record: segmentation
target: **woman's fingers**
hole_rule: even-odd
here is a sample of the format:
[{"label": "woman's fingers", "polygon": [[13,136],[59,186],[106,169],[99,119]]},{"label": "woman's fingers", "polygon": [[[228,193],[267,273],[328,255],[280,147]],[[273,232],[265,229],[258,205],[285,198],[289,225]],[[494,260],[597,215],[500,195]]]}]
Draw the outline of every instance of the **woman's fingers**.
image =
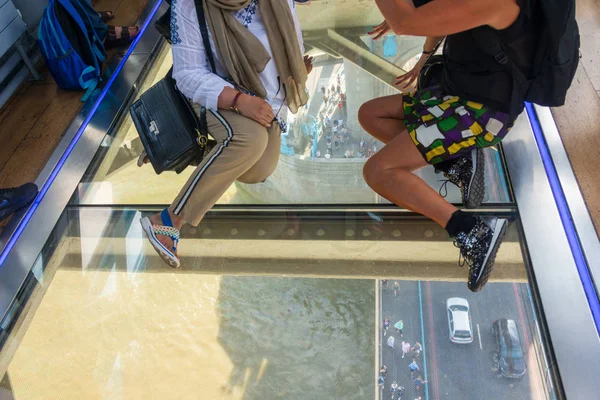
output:
[{"label": "woman's fingers", "polygon": [[410,87],[416,80],[416,76],[414,76],[410,79],[406,81],[405,81],[401,87],[402,89],[406,89]]},{"label": "woman's fingers", "polygon": [[390,30],[390,29],[387,25],[377,30],[372,32],[373,39],[376,40],[387,34]]},{"label": "woman's fingers", "polygon": [[409,72],[405,74],[397,77],[396,80],[396,85],[397,85],[411,78],[413,73]]},{"label": "woman's fingers", "polygon": [[376,26],[372,27],[372,30],[368,32],[368,35],[372,35],[371,36],[378,32],[380,30],[380,26]]},{"label": "woman's fingers", "polygon": [[270,123],[269,119],[265,116],[261,116],[256,119],[256,120],[258,123],[265,127],[269,127]]},{"label": "woman's fingers", "polygon": [[396,77],[396,83],[402,82],[403,81],[407,79],[408,75],[409,74],[406,74]]},{"label": "woman's fingers", "polygon": [[379,39],[387,33],[387,31],[383,30],[381,31],[380,31],[377,35],[373,37],[374,40],[378,40]]},{"label": "woman's fingers", "polygon": [[396,85],[401,87],[403,89],[407,88],[411,86],[415,80],[416,79],[412,78],[407,80],[406,80],[402,82],[397,82]]},{"label": "woman's fingers", "polygon": [[272,111],[270,109],[270,111],[266,113],[265,117],[270,121],[274,120],[275,118],[275,117]]},{"label": "woman's fingers", "polygon": [[267,113],[267,114],[262,116],[263,125],[266,127],[270,127],[273,120],[274,120],[274,115],[273,117],[272,113]]},{"label": "woman's fingers", "polygon": [[372,28],[372,31],[367,34],[371,35],[375,35],[379,33],[379,32],[387,27],[387,22],[384,20],[382,23]]}]

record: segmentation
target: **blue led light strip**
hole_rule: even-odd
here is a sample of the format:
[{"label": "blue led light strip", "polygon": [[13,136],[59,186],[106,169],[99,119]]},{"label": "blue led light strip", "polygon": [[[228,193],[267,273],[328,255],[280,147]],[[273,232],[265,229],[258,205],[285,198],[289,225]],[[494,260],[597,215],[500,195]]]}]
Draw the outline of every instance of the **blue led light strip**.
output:
[{"label": "blue led light strip", "polygon": [[48,178],[42,187],[12,236],[7,243],[0,256],[0,268],[4,266],[5,261],[38,207],[41,201],[46,194],[72,152],[104,98],[108,92],[111,86],[146,30],[162,3],[163,2],[159,0],[154,7],[146,20],[121,61],[109,79],[92,108],[67,148],[52,171]]},{"label": "blue led light strip", "polygon": [[598,333],[600,333],[600,304],[581,245],[578,235],[572,220],[572,216],[554,164],[551,157],[549,149],[541,128],[537,114],[533,105],[526,102],[526,109],[533,131],[534,135],[556,204],[567,238],[590,308]]}]

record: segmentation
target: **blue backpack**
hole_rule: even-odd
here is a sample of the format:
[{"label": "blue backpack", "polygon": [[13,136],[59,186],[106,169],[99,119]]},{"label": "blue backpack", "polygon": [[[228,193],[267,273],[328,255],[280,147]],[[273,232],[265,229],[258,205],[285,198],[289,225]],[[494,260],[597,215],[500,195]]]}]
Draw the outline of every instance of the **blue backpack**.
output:
[{"label": "blue backpack", "polygon": [[87,91],[80,101],[86,101],[101,81],[101,64],[106,58],[106,52],[98,31],[89,13],[87,0],[49,0],[49,4],[45,10],[38,29],[38,43],[48,68],[59,87],[66,89],[83,89]]}]

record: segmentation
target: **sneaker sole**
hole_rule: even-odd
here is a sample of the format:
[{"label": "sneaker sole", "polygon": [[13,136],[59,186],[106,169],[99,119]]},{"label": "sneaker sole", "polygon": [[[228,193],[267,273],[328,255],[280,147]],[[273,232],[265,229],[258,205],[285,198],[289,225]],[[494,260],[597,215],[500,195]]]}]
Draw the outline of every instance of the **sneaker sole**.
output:
[{"label": "sneaker sole", "polygon": [[491,244],[484,260],[482,269],[477,279],[474,283],[470,283],[468,287],[471,291],[476,292],[481,291],[489,279],[494,265],[497,253],[505,235],[508,223],[506,219],[497,219],[494,228],[494,234],[492,238]]},{"label": "sneaker sole", "polygon": [[485,159],[485,154],[482,148],[477,148],[472,154],[472,158],[474,170],[469,183],[469,187],[466,198],[465,204],[467,208],[476,208],[480,206],[483,201],[485,194],[485,181],[484,177]]}]

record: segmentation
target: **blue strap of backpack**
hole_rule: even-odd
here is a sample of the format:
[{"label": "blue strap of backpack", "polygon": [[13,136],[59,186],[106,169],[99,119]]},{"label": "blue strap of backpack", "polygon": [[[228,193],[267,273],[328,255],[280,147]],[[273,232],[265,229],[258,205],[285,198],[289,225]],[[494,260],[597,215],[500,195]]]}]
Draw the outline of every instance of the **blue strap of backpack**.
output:
[{"label": "blue strap of backpack", "polygon": [[[87,101],[93,92],[99,84],[99,80],[95,74],[95,68],[92,66],[88,66],[81,74],[79,78],[79,83],[82,88],[86,90],[84,96],[82,96],[81,101],[83,102]],[[86,80],[84,78],[85,74],[94,73],[93,77]]]}]

